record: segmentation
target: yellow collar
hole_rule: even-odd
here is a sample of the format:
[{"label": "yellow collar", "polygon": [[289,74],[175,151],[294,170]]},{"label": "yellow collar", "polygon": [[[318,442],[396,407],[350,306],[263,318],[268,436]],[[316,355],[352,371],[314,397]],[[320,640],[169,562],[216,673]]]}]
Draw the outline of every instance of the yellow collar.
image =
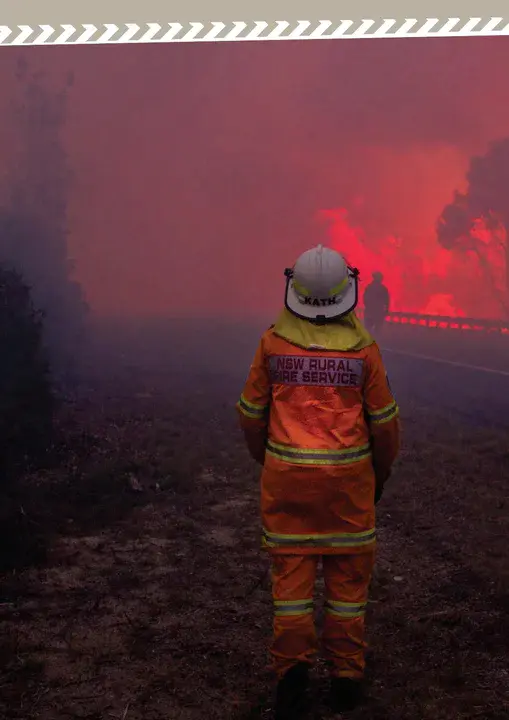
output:
[{"label": "yellow collar", "polygon": [[357,317],[354,312],[349,313],[338,322],[321,325],[317,325],[297,317],[285,308],[279,316],[273,328],[273,332],[278,336],[299,347],[306,349],[333,351],[358,351],[372,344],[374,340]]}]

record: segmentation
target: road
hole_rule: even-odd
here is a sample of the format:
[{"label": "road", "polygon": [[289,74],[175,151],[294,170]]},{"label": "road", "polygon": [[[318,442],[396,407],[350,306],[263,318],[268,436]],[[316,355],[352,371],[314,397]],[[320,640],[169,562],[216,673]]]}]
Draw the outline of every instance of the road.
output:
[{"label": "road", "polygon": [[437,408],[441,417],[445,414],[450,415],[451,421],[486,426],[506,426],[509,430],[509,368],[503,370],[499,363],[490,363],[489,351],[481,357],[462,362],[461,358],[442,357],[432,349],[426,353],[418,352],[413,349],[406,350],[401,344],[396,348],[380,343],[391,385],[400,405],[404,405],[406,399],[413,405],[427,411]]},{"label": "road", "polygon": [[[386,327],[379,341],[393,388],[403,410],[407,405],[432,413],[438,410],[451,418],[451,422],[503,426],[509,427],[509,337],[496,337],[475,333],[408,327]],[[132,373],[146,378],[150,386],[158,376],[171,377],[175,386],[175,393],[189,396],[190,388],[200,396],[211,384],[222,391],[225,403],[233,405],[244,383],[263,326],[205,325],[204,329],[190,323],[183,328],[169,324],[132,332],[133,337],[128,336],[122,348]],[[94,349],[95,355],[89,364],[104,377],[109,366],[116,377],[124,360],[117,355],[111,356],[110,332],[102,348]]]}]

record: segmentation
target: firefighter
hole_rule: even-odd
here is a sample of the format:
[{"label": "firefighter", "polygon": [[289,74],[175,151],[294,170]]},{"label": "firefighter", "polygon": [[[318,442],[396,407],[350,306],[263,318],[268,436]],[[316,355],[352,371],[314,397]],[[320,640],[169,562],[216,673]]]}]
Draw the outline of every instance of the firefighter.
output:
[{"label": "firefighter", "polygon": [[379,348],[354,313],[358,298],[358,271],[347,266],[341,254],[320,245],[304,253],[286,274],[285,306],[275,324],[262,335],[237,407],[246,443],[252,458],[262,466],[261,493],[262,544],[271,557],[274,615],[271,654],[277,682],[275,720],[294,720],[306,709],[308,672],[318,651],[313,615],[315,579],[320,558],[325,586],[325,614],[322,647],[331,672],[330,695],[332,709],[337,712],[353,709],[362,699],[361,684],[365,668],[364,618],[375,554],[375,505],[380,499],[399,449],[399,412],[386,375]]},{"label": "firefighter", "polygon": [[375,271],[372,275],[373,280],[366,288],[364,294],[364,322],[368,330],[374,333],[378,333],[382,326],[389,311],[390,297],[388,289],[383,283],[383,276],[381,272]]}]

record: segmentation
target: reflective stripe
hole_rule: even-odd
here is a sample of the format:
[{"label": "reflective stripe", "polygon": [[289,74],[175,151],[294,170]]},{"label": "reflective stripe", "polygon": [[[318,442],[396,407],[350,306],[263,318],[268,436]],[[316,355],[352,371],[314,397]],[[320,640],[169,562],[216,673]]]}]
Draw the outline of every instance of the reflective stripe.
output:
[{"label": "reflective stripe", "polygon": [[256,419],[262,419],[269,405],[262,406],[248,401],[242,394],[237,404],[237,406],[242,413],[248,417]]},{"label": "reflective stripe", "polygon": [[367,545],[375,542],[376,538],[376,528],[357,533],[312,534],[276,534],[263,529],[263,544],[268,547],[346,547],[355,547]]},{"label": "reflective stripe", "polygon": [[337,601],[326,600],[325,607],[325,611],[330,614],[336,616],[346,619],[361,617],[365,615],[367,603],[348,603]]},{"label": "reflective stripe", "polygon": [[313,613],[313,599],[306,599],[304,600],[274,601],[274,608],[275,606],[274,614],[277,616],[284,616],[305,615]]},{"label": "reflective stripe", "polygon": [[341,450],[314,449],[296,448],[278,444],[268,441],[267,446],[267,453],[277,458],[290,463],[310,465],[342,465],[362,460],[371,456],[371,450],[369,444],[358,447]]},{"label": "reflective stripe", "polygon": [[293,286],[296,292],[301,295],[304,296],[310,296],[310,293],[308,289],[303,286],[294,279],[293,280]]},{"label": "reflective stripe", "polygon": [[350,279],[348,275],[339,284],[331,289],[329,294],[330,296],[334,296],[340,294],[342,291],[348,284]]},{"label": "reflective stripe", "polygon": [[[333,297],[341,293],[345,289],[349,282],[349,276],[346,276],[339,284],[329,290],[329,297]],[[311,295],[310,291],[293,278],[293,286],[297,294],[307,297]]]},{"label": "reflective stripe", "polygon": [[391,420],[399,414],[399,409],[397,403],[394,401],[388,405],[380,410],[374,411],[368,413],[370,419],[373,423],[380,424],[387,422]]}]

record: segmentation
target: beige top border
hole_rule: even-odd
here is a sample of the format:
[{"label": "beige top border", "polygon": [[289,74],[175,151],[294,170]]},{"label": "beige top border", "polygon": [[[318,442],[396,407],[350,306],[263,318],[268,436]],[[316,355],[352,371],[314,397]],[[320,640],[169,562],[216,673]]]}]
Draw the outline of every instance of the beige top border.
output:
[{"label": "beige top border", "polygon": [[509,35],[509,8],[506,0],[445,0],[414,1],[402,0],[344,0],[340,3],[335,0],[261,0],[249,3],[235,0],[89,0],[85,3],[62,0],[0,0],[0,44],[4,46],[21,45],[103,43],[220,41],[392,37]]}]

